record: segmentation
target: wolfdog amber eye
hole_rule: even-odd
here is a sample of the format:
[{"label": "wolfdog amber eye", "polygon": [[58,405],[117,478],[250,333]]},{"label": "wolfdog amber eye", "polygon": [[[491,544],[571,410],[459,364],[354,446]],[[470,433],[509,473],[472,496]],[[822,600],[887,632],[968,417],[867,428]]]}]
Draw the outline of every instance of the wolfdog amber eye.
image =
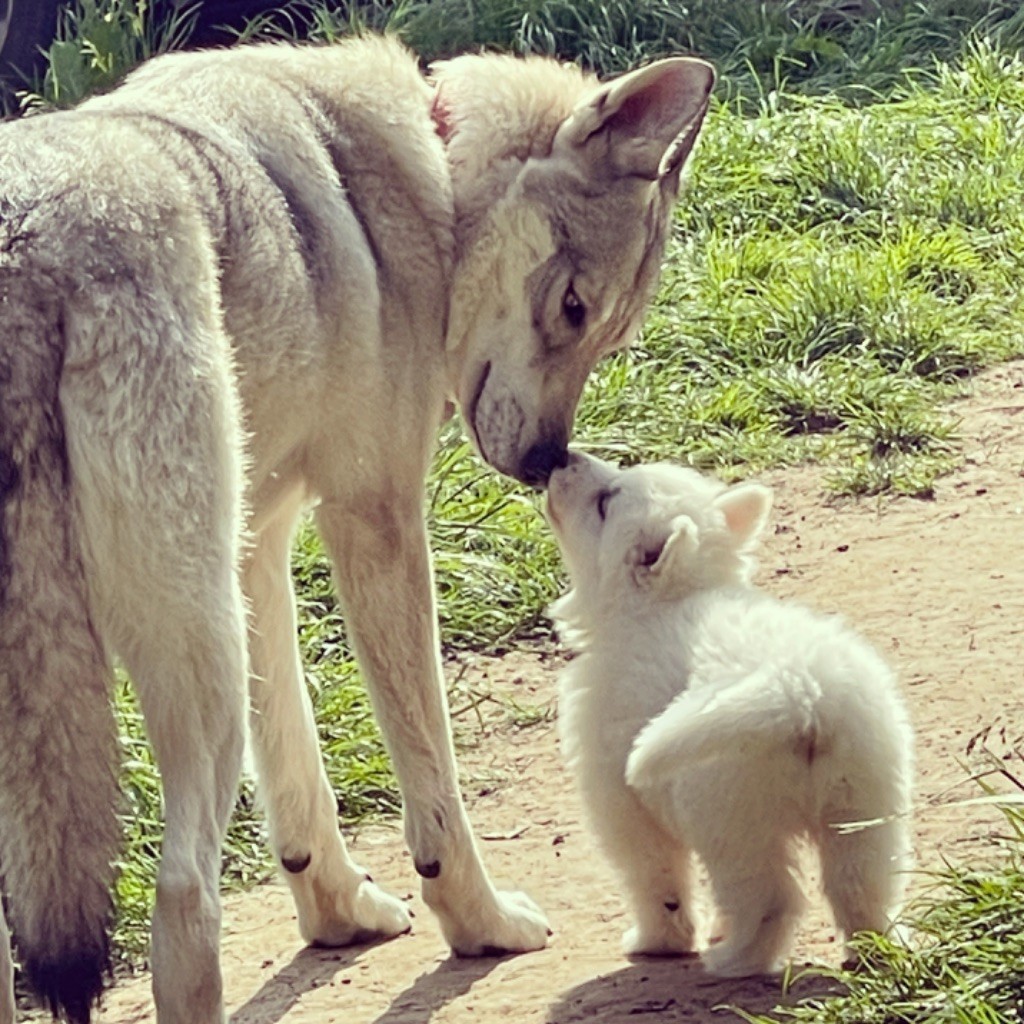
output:
[{"label": "wolfdog amber eye", "polygon": [[562,306],[563,314],[571,327],[578,330],[583,324],[586,313],[586,308],[575,291],[574,287],[570,284],[565,293]]}]

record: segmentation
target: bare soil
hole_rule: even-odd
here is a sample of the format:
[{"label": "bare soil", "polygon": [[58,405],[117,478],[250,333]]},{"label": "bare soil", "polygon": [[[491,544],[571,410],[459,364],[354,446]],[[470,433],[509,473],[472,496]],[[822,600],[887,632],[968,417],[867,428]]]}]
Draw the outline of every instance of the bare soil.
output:
[{"label": "bare soil", "polygon": [[[304,949],[285,888],[274,883],[226,902],[223,952],[227,999],[234,1024],[418,1024],[512,1019],[523,1024],[565,1024],[585,1020],[621,1024],[651,1015],[665,1021],[736,1020],[723,1006],[765,1011],[784,998],[778,979],[715,982],[692,959],[627,961],[618,945],[627,920],[614,879],[581,823],[579,803],[559,757],[553,721],[558,657],[519,654],[499,660],[477,660],[470,669],[474,689],[505,695],[532,715],[488,714],[485,738],[462,751],[461,760],[475,827],[494,877],[527,890],[547,910],[555,933],[548,950],[516,957],[464,961],[450,957],[435,923],[417,895],[416,877],[396,827],[369,828],[352,838],[357,857],[392,891],[408,895],[416,914],[414,933],[381,945],[340,950]],[[939,483],[935,500],[884,499],[830,501],[818,469],[792,469],[768,475],[776,491],[775,531],[762,558],[761,583],[774,593],[845,615],[885,652],[898,669],[918,733],[917,859],[925,871],[947,861],[977,863],[993,854],[991,839],[1000,819],[993,809],[956,804],[979,793],[967,779],[968,743],[986,729],[988,748],[1019,772],[1024,696],[1024,362],[1002,366],[978,378],[971,397],[956,404],[968,457],[962,469]],[[793,953],[796,965],[841,957],[832,923],[820,899],[815,899]],[[105,1024],[153,1020],[148,977],[122,982],[108,997],[100,1019]],[[523,727],[523,717],[540,717],[541,723]]]}]

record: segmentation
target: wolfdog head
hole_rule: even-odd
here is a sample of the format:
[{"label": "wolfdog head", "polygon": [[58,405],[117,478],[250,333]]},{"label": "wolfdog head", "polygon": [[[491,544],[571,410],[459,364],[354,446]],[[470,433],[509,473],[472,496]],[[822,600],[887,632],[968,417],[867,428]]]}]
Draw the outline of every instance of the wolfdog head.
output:
[{"label": "wolfdog head", "polygon": [[531,485],[543,485],[554,468],[565,465],[574,412],[587,376],[601,356],[631,341],[656,281],[683,166],[698,136],[714,81],[713,68],[700,59],[669,58],[602,85],[576,68],[537,58],[523,60],[492,56],[466,56],[435,67],[434,120],[446,145],[452,171],[456,214],[457,260],[448,333],[448,347],[458,401],[470,433],[482,457],[499,470]]},{"label": "wolfdog head", "polygon": [[593,612],[607,605],[626,615],[657,602],[676,600],[705,588],[748,583],[754,566],[750,553],[765,525],[772,501],[769,489],[748,483],[730,487],[690,469],[663,463],[622,469],[573,451],[566,467],[553,472],[548,487],[547,516],[560,546],[573,586],[573,618],[593,619]]}]

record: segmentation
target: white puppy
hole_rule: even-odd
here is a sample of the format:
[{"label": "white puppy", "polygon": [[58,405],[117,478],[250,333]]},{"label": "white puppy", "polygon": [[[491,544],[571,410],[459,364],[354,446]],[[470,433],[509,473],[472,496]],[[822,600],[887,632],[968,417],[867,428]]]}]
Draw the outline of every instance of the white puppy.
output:
[{"label": "white puppy", "polygon": [[776,600],[751,588],[752,550],[770,510],[770,491],[753,483],[728,487],[688,469],[664,464],[622,469],[576,453],[550,480],[546,510],[569,569],[573,589],[552,608],[564,636],[580,653],[561,680],[560,726],[564,752],[577,776],[588,816],[606,853],[624,878],[636,923],[624,936],[627,953],[680,954],[695,947],[690,887],[691,850],[707,867],[719,916],[703,963],[715,974],[737,976],[775,971],[790,942],[804,901],[794,875],[795,840],[806,836],[819,850],[824,889],[842,933],[887,929],[900,903],[910,860],[908,817],[911,801],[913,732],[890,670],[876,652],[839,620]]}]

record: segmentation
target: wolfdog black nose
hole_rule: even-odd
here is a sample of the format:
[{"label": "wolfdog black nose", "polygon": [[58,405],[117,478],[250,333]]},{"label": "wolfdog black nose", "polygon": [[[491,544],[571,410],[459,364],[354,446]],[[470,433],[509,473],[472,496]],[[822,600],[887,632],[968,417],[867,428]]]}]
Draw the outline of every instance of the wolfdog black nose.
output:
[{"label": "wolfdog black nose", "polygon": [[564,442],[548,439],[532,446],[521,461],[517,475],[520,481],[532,487],[543,488],[551,475],[557,469],[564,468],[568,463],[569,453]]}]

